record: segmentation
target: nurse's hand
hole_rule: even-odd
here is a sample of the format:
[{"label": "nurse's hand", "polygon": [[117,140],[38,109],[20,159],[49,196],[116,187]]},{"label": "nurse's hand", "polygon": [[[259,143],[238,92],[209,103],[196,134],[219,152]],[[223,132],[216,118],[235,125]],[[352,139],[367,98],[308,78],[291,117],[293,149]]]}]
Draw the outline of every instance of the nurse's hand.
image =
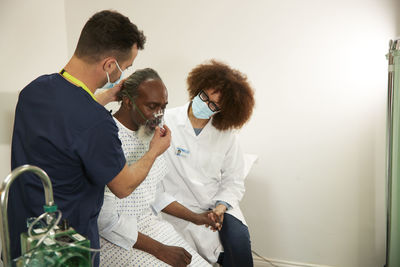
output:
[{"label": "nurse's hand", "polygon": [[153,151],[158,157],[160,155],[167,150],[170,145],[171,139],[171,132],[169,128],[165,125],[164,124],[163,128],[158,127],[158,125],[155,129],[155,132],[153,137],[150,143],[149,151]]},{"label": "nurse's hand", "polygon": [[172,266],[177,267],[184,267],[190,264],[191,262],[192,255],[183,248],[182,247],[172,246],[162,245],[160,249],[156,254],[155,256],[160,260]]},{"label": "nurse's hand", "polygon": [[121,90],[122,85],[126,79],[124,79],[112,88],[105,90],[102,92],[95,95],[96,98],[98,103],[104,106],[109,103],[118,100],[117,97],[118,92]]}]

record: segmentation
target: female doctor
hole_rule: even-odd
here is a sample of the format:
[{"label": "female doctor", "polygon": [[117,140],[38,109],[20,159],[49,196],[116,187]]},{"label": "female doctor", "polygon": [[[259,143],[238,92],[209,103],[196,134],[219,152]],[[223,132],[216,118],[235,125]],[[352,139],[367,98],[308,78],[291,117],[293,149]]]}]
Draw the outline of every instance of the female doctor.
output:
[{"label": "female doctor", "polygon": [[[209,216],[219,224],[218,233],[209,229],[169,215],[163,215],[165,219],[169,220],[193,247],[206,259],[211,263],[217,262],[225,266],[253,266],[249,231],[239,205],[245,190],[244,183],[244,157],[233,129],[239,129],[248,121],[251,116],[254,105],[254,93],[245,75],[223,63],[213,60],[195,67],[189,74],[187,80],[190,102],[183,106],[165,111],[165,120],[172,133],[171,145],[165,154],[169,169],[168,173],[163,181],[164,191],[170,195],[179,203],[196,213],[214,210]],[[173,215],[174,211],[169,209],[172,205],[162,211]]]}]

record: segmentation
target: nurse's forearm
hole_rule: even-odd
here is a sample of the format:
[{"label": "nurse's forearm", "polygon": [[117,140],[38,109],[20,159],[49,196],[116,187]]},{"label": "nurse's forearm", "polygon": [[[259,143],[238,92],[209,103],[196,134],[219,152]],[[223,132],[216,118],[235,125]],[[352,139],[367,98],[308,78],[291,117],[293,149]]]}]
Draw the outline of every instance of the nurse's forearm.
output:
[{"label": "nurse's forearm", "polygon": [[149,150],[142,158],[133,164],[129,166],[126,164],[120,173],[109,183],[107,185],[112,192],[119,198],[123,198],[129,196],[142,182],[146,177],[154,162],[158,155],[153,150]]},{"label": "nurse's forearm", "polygon": [[129,166],[130,176],[132,177],[127,185],[130,188],[131,192],[137,188],[147,176],[150,170],[159,154],[155,153],[151,150],[147,151],[142,158],[133,164]]},{"label": "nurse's forearm", "polygon": [[171,132],[168,127],[164,124],[164,129],[162,133],[160,128],[156,127],[153,138],[151,140],[148,152],[146,152],[142,158],[130,166],[126,164],[120,173],[107,185],[112,192],[119,198],[123,198],[129,196],[140,184],[146,177],[154,162],[158,156],[165,152],[165,150],[169,147],[171,139]]}]

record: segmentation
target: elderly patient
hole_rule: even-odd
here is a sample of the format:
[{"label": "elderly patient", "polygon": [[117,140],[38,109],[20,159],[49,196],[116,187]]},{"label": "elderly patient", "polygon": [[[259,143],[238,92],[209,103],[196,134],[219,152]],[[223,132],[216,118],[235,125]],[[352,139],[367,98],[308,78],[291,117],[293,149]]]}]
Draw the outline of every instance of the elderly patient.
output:
[{"label": "elderly patient", "polygon": [[[166,162],[162,154],[155,161],[146,178],[131,195],[123,199],[118,199],[106,186],[103,206],[98,221],[101,238],[102,250],[100,254],[101,266],[186,266],[191,263],[191,266],[210,266],[207,262],[193,250],[183,238],[174,230],[173,226],[155,214],[166,205],[162,203],[170,203],[168,195],[164,194],[156,196],[157,186],[166,174]],[[122,147],[128,164],[136,164],[140,172],[140,162],[146,160],[143,156],[152,144],[151,140],[157,126],[162,120],[163,113],[166,106],[168,97],[166,88],[157,73],[150,68],[137,71],[124,81],[119,96],[122,103],[120,109],[114,114],[114,119],[119,130],[119,137],[122,143]],[[199,214],[191,212],[182,206],[182,209],[186,215],[185,219],[189,219],[198,225],[203,224],[213,225],[207,212]],[[161,132],[157,129],[156,134]]]}]

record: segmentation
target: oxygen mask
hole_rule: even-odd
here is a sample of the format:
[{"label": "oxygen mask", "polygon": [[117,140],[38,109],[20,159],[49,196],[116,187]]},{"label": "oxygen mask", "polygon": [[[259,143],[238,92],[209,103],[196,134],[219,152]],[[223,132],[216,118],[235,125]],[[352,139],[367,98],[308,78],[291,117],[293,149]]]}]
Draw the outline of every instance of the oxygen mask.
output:
[{"label": "oxygen mask", "polygon": [[163,129],[164,123],[164,114],[163,110],[159,110],[158,112],[154,112],[153,115],[152,119],[147,119],[145,124],[146,126],[146,128],[148,128],[154,131],[157,126],[161,129]]}]

